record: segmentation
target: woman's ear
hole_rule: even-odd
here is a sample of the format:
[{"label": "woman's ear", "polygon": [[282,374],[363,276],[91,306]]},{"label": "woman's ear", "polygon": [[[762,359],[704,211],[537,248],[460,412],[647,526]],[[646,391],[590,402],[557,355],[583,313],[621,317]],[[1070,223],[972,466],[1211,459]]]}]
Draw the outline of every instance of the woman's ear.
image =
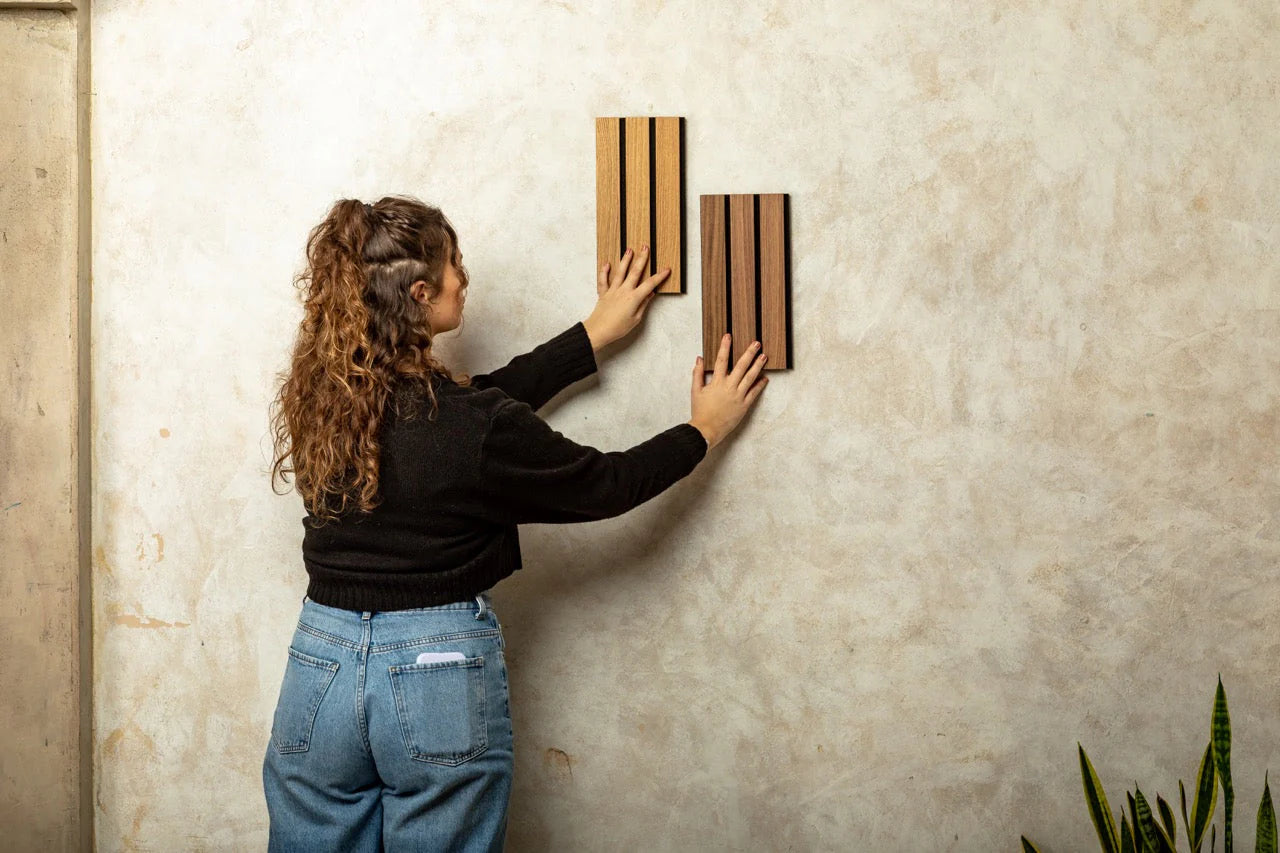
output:
[{"label": "woman's ear", "polygon": [[427,286],[425,281],[421,280],[417,280],[412,283],[409,289],[409,293],[414,300],[425,305],[427,303],[426,290]]}]

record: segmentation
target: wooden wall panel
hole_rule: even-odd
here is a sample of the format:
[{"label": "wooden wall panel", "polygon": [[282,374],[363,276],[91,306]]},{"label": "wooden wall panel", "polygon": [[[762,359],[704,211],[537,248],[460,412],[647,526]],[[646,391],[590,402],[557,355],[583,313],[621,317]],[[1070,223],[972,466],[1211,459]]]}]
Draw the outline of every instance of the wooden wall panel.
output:
[{"label": "wooden wall panel", "polygon": [[615,264],[622,254],[621,217],[621,173],[620,122],[616,119],[596,118],[596,186],[597,208],[597,271],[607,263]]},{"label": "wooden wall panel", "polygon": [[615,265],[627,247],[635,249],[646,243],[650,244],[649,275],[668,265],[672,272],[658,289],[657,293],[683,293],[685,278],[683,117],[629,116],[631,117],[596,117],[597,269],[607,262]]},{"label": "wooden wall panel", "polygon": [[703,357],[705,371],[713,370],[723,335],[728,332],[726,260],[725,242],[726,198],[721,195],[704,195],[700,196]]},{"label": "wooden wall panel", "polygon": [[656,226],[654,234],[651,271],[655,273],[665,267],[671,267],[671,273],[658,289],[658,293],[679,293],[684,291],[684,253],[683,129],[683,120],[678,117],[656,117],[655,122],[655,144],[654,149],[655,171],[653,202]]},{"label": "wooden wall panel", "polygon": [[[624,191],[625,205],[624,246],[637,248],[646,243],[651,243],[651,228],[650,123],[647,117],[626,117],[624,121]],[[650,255],[651,269],[653,255],[651,251]]]},{"label": "wooden wall panel", "polygon": [[758,339],[757,283],[755,250],[756,238],[754,196],[749,194],[730,194],[729,199],[728,224],[728,250],[730,313],[732,341],[731,365],[736,363],[753,341]]},{"label": "wooden wall panel", "polygon": [[786,194],[758,194],[758,218],[760,333],[763,351],[769,356],[768,365],[774,369],[784,369],[790,366],[789,304],[788,247],[788,200]]},{"label": "wooden wall panel", "polygon": [[790,313],[790,288],[789,195],[781,194],[721,194],[700,196],[702,250],[703,344],[705,367],[711,371],[724,332],[732,332],[732,363],[736,363],[753,341],[761,340],[763,352],[769,357],[765,370],[787,369],[793,366]]}]

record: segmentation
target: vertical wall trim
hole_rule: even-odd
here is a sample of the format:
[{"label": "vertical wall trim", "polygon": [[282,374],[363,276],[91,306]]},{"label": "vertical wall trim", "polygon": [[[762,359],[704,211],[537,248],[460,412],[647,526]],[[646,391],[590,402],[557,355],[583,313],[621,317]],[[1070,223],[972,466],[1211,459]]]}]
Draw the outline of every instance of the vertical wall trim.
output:
[{"label": "vertical wall trim", "polygon": [[92,184],[91,157],[91,32],[90,3],[85,0],[75,11],[77,30],[77,269],[76,293],[77,315],[77,496],[79,600],[79,698],[80,721],[79,742],[79,846],[82,853],[92,853],[96,848],[95,818],[94,685],[95,680],[92,557],[93,427],[91,311],[92,305],[92,230],[91,216]]}]

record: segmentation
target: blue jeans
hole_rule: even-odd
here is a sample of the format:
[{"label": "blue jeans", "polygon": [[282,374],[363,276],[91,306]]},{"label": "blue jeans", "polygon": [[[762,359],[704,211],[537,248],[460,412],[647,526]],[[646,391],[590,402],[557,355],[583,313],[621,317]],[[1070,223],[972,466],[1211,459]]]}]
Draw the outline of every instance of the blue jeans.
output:
[{"label": "blue jeans", "polygon": [[[486,592],[471,600],[424,608],[378,612],[350,611],[321,605],[305,596],[291,644],[262,769],[269,820],[269,853],[370,853],[406,851],[502,851],[513,770],[513,737],[502,631]],[[424,653],[461,652],[460,659],[418,661]]]}]

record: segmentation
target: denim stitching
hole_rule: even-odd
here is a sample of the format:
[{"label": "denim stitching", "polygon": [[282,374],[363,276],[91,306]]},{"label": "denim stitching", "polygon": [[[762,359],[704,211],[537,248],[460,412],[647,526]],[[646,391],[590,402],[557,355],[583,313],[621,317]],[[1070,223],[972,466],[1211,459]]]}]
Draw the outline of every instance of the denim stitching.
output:
[{"label": "denim stitching", "polygon": [[359,652],[361,648],[359,644],[349,641],[335,635],[330,634],[305,623],[299,622],[297,628],[303,632],[319,639],[328,641]]},{"label": "denim stitching", "polygon": [[371,647],[371,654],[377,654],[411,648],[423,645],[430,645],[453,640],[484,638],[499,636],[499,632],[493,628],[485,630],[441,635],[383,645],[376,645]]},{"label": "denim stitching", "polygon": [[369,643],[371,636],[371,623],[367,619],[363,621],[362,643],[357,674],[357,685],[356,698],[358,727],[367,756],[372,759],[372,752],[368,730],[367,721],[364,711],[364,688],[367,666]]},{"label": "denim stitching", "polygon": [[[426,638],[381,645],[369,644],[370,655],[428,644],[463,639],[501,636],[499,629],[485,629],[481,630],[437,635]],[[299,622],[297,629],[314,637],[334,643],[359,652],[363,647],[359,644],[350,641],[304,623]]]},{"label": "denim stitching", "polygon": [[309,724],[306,732],[301,735],[298,741],[282,744],[276,739],[275,746],[280,753],[306,752],[309,748],[309,743],[313,732],[316,713],[339,668],[339,663],[309,656],[290,647],[287,653],[302,665],[308,666],[328,672],[328,677],[323,680],[323,685],[313,698],[306,714]]},{"label": "denim stitching", "polygon": [[[448,757],[432,756],[418,753],[418,747],[412,743],[407,726],[407,713],[403,698],[403,693],[396,675],[405,670],[414,671],[423,671],[436,668],[448,668],[444,666],[422,668],[417,665],[393,665],[388,668],[388,673],[396,703],[402,736],[409,756],[416,761],[448,766],[458,766],[479,755],[488,749],[488,725],[486,709],[487,699],[487,692],[484,681],[484,657],[480,655],[464,663],[453,664],[456,668],[468,670],[478,669],[477,679],[480,686],[479,709],[480,723],[478,727],[479,742],[475,748],[469,752]],[[474,721],[474,716],[468,720],[469,727]],[[473,678],[468,671],[468,679]]]}]

